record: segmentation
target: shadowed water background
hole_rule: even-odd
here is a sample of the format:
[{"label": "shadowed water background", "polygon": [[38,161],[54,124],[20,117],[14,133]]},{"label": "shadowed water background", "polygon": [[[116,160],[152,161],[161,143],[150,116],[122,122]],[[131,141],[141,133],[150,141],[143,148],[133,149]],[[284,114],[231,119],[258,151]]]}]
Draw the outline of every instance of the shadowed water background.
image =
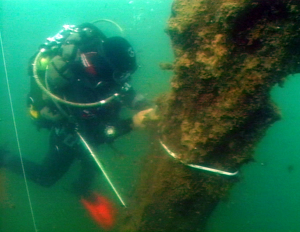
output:
[{"label": "shadowed water background", "polygon": [[[62,1],[4,0],[0,3],[1,11],[1,28],[11,94],[22,155],[37,162],[41,160],[48,147],[48,132],[43,130],[38,133],[30,121],[26,106],[26,96],[29,90],[29,79],[27,75],[27,61],[37,50],[39,45],[45,42],[46,38],[55,35],[64,24],[77,24],[98,19],[111,19],[118,23],[125,31],[125,36],[133,46],[137,54],[139,67],[132,80],[133,87],[151,100],[169,90],[171,72],[159,70],[159,62],[172,62],[173,57],[169,38],[164,32],[171,9],[172,0],[101,0],[96,1],[70,0]],[[300,79],[298,74],[289,78],[283,88],[277,87],[272,91],[273,99],[282,112],[282,119],[272,126],[258,146],[255,153],[255,161],[244,166],[242,170],[242,178],[232,189],[228,198],[221,202],[209,220],[208,232],[229,231],[300,231],[300,188],[299,184],[300,170],[300,119]],[[79,166],[76,162],[70,170],[55,186],[45,189],[28,181],[29,191],[33,209],[33,213],[38,230],[42,232],[61,231],[99,231],[98,227],[93,223],[77,199],[69,192],[70,184],[77,176]],[[125,200],[129,198],[137,182],[141,158],[147,152],[149,145],[146,131],[136,131],[116,141],[115,145],[123,154],[116,154],[105,144],[96,151],[103,160],[109,174]],[[22,177],[0,170],[0,231],[7,232],[34,231],[33,222],[24,181]],[[3,66],[0,65],[1,98],[0,127],[1,144],[5,143],[12,153],[18,154],[18,150]],[[111,197],[118,206],[118,201],[101,175],[94,186],[101,194]],[[120,35],[118,30],[109,24],[98,24],[108,36]]]}]

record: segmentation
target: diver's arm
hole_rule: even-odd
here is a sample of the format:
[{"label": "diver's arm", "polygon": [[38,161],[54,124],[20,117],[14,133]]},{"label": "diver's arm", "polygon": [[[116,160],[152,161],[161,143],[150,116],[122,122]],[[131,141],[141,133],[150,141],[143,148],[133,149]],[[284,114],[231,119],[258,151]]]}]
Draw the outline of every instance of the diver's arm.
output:
[{"label": "diver's arm", "polygon": [[140,111],[134,115],[132,119],[131,129],[144,128],[145,126],[145,119],[151,121],[159,119],[156,113],[156,106],[147,100],[143,95],[136,93],[134,89],[130,86],[130,87],[122,96],[123,103],[133,110]]},{"label": "diver's arm", "polygon": [[34,88],[31,88],[31,90],[27,97],[27,107],[31,118],[33,123],[37,126],[38,129],[42,128],[46,128],[49,129],[55,124],[61,121],[63,117],[53,104],[53,102],[49,102],[49,100],[46,100],[40,90],[36,89],[40,91],[33,91]]},{"label": "diver's arm", "polygon": [[56,109],[55,111],[51,110],[48,106],[46,106],[41,109],[40,114],[42,118],[53,122],[57,122],[63,119],[63,117]]},{"label": "diver's arm", "polygon": [[145,128],[146,126],[145,124],[145,120],[157,120],[158,118],[155,113],[155,110],[152,108],[145,110],[139,112],[132,117],[132,118],[120,120],[114,123],[107,127],[104,131],[104,135],[106,142],[110,143],[114,141],[115,139],[128,133],[135,129]]},{"label": "diver's arm", "polygon": [[147,120],[150,121],[155,121],[159,119],[159,118],[156,111],[156,107],[152,107],[154,108],[149,108],[145,110],[141,111],[134,115],[132,119],[133,123],[132,125],[133,129],[144,128],[146,127],[145,123]]},{"label": "diver's arm", "polygon": [[121,97],[123,104],[129,108],[133,110],[139,111],[154,107],[154,105],[149,101],[141,94],[137,93],[136,92],[130,85],[129,88],[124,92],[122,92]]}]

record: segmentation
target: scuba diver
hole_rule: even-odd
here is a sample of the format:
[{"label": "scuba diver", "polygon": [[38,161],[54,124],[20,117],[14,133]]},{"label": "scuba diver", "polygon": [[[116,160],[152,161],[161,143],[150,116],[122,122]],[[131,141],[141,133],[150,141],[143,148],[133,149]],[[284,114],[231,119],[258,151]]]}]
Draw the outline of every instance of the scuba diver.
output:
[{"label": "scuba diver", "polygon": [[[137,69],[135,52],[127,40],[118,36],[108,38],[93,23],[84,23],[77,26],[65,25],[61,31],[53,37],[48,38],[46,43],[41,45],[37,54],[31,59],[29,67],[29,74],[31,78],[31,86],[27,103],[31,118],[38,129],[45,128],[50,129],[49,149],[42,163],[38,164],[23,158],[23,161],[26,177],[41,186],[49,187],[55,184],[68,170],[75,159],[79,159],[81,167],[78,179],[72,185],[72,190],[81,200],[84,206],[101,226],[109,229],[113,223],[113,219],[106,215],[98,215],[111,208],[109,202],[91,189],[91,184],[99,171],[95,162],[81,143],[77,131],[90,145],[95,146],[105,143],[111,143],[117,138],[128,133],[134,129],[144,127],[144,118],[150,118],[154,110],[149,103],[128,84],[132,75]],[[0,165],[16,173],[23,173],[22,166],[18,157],[8,154],[0,156]],[[132,118],[122,119],[119,114],[123,106],[138,111]]]}]

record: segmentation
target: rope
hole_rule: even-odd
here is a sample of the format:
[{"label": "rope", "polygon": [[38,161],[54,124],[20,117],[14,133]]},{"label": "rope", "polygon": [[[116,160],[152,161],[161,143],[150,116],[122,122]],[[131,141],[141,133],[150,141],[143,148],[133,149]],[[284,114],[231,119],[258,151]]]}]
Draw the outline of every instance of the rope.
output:
[{"label": "rope", "polygon": [[10,104],[12,115],[15,133],[16,135],[17,144],[20,158],[23,174],[25,184],[26,188],[27,195],[28,197],[29,205],[32,217],[34,229],[36,232],[38,231],[37,229],[36,222],[33,210],[31,199],[28,186],[26,175],[23,162],[21,149],[20,144],[17,127],[16,123],[14,110],[12,102],[12,98],[11,95],[9,82],[8,77],[6,62],[4,53],[4,49],[3,45],[2,34],[0,30],[0,39],[2,55],[4,68],[7,85]]}]

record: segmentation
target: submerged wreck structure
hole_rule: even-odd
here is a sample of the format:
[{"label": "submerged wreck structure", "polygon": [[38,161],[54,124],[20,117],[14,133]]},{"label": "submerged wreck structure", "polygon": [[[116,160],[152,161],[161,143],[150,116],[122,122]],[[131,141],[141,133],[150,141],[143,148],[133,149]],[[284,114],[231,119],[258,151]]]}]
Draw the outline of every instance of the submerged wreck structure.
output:
[{"label": "submerged wreck structure", "polygon": [[[160,119],[153,140],[153,146],[145,161],[140,178],[140,182],[133,197],[131,204],[134,208],[127,215],[120,219],[119,231],[204,231],[207,219],[222,197],[226,196],[234,181],[239,168],[252,159],[255,147],[267,130],[280,116],[279,110],[270,98],[270,90],[275,84],[282,85],[288,75],[299,72],[300,64],[300,0],[174,0],[168,25],[167,32],[171,39],[175,57],[175,63],[163,66],[173,69],[172,92],[158,100]],[[211,169],[201,170],[196,168],[206,167]]]}]

